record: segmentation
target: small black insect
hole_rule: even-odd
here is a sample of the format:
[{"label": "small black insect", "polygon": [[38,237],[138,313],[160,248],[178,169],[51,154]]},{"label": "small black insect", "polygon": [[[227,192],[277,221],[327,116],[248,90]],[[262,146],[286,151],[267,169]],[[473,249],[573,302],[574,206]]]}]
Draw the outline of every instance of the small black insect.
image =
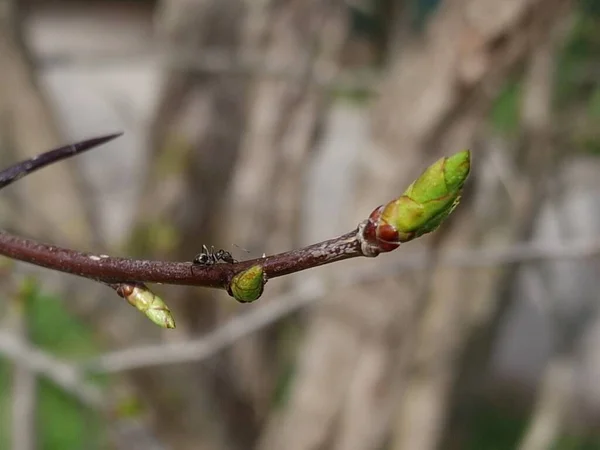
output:
[{"label": "small black insect", "polygon": [[202,265],[213,265],[222,262],[226,263],[233,264],[237,262],[232,256],[230,252],[222,249],[215,251],[214,246],[209,250],[207,246],[203,244],[203,252],[196,255],[193,260],[193,264]]}]

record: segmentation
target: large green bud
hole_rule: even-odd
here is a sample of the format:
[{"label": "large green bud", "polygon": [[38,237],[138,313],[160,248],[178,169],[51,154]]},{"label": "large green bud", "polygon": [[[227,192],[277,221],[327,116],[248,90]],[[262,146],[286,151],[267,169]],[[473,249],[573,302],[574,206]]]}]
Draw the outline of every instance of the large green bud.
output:
[{"label": "large green bud", "polygon": [[459,203],[462,188],[468,176],[470,169],[470,152],[466,150],[449,157],[442,158],[426,169],[421,176],[410,185],[402,196],[385,205],[376,208],[371,214],[364,229],[365,240],[371,245],[375,246],[381,251],[390,251],[396,248],[401,244],[433,231],[446,219]]}]

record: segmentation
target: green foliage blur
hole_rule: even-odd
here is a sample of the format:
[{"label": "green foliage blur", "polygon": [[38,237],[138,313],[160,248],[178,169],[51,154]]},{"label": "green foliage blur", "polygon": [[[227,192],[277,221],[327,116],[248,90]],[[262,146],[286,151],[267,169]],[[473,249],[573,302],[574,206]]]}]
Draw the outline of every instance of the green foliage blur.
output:
[{"label": "green foliage blur", "polygon": [[[37,436],[38,448],[42,450],[86,450],[96,448],[101,439],[102,423],[94,412],[83,406],[75,399],[42,377],[38,377]],[[38,287],[26,291],[22,299],[28,324],[30,343],[58,358],[79,358],[96,354],[98,350],[89,327],[71,316],[66,310],[63,303],[60,299],[44,294]],[[0,449],[11,449],[10,442],[11,399],[12,371],[11,364],[0,357]],[[0,302],[6,304],[14,300],[5,297]]]},{"label": "green foliage blur", "polygon": [[[566,128],[553,130],[557,139],[562,143],[576,150],[600,155],[600,3],[596,0],[580,0],[573,26],[559,55],[556,68],[553,105],[556,123]],[[516,76],[507,81],[491,112],[491,123],[496,131],[508,137],[514,137],[518,134],[520,121],[519,112],[522,89],[522,79]]]},{"label": "green foliage blur", "polygon": [[[472,432],[464,446],[458,447],[467,450],[511,450],[517,448],[529,424],[530,415],[521,408],[510,407],[487,400],[483,400],[473,416],[475,420],[472,424]],[[561,435],[550,450],[596,450],[600,448],[600,436],[587,435],[583,436],[568,432]]]}]

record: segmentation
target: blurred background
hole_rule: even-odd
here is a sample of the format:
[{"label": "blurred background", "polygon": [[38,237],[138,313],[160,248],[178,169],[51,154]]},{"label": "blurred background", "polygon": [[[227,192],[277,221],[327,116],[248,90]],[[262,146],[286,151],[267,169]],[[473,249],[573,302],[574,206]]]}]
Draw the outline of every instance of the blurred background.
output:
[{"label": "blurred background", "polygon": [[123,129],[125,136],[99,149],[41,171],[4,190],[0,196],[1,228],[46,242],[116,256],[191,261],[204,243],[231,251],[238,260],[288,250],[349,232],[378,205],[397,197],[422,169],[438,158],[469,147],[473,152],[473,170],[461,205],[447,223],[435,233],[375,259],[354,259],[270,281],[261,300],[242,306],[219,290],[155,285],[175,315],[177,330],[160,330],[102,284],[3,259],[0,274],[0,449],[88,449],[261,450],[600,449],[600,258],[600,2],[593,0],[298,0],[27,1],[0,0],[0,149],[3,166],[69,142]]}]

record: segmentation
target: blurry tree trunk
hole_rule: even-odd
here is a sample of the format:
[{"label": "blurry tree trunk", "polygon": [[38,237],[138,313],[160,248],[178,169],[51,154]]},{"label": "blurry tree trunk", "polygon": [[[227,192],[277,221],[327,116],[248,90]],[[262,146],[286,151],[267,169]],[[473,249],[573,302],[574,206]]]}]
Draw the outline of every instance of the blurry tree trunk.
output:
[{"label": "blurry tree trunk", "polygon": [[[444,423],[445,401],[453,373],[453,358],[460,349],[466,327],[460,312],[474,306],[464,292],[465,280],[458,270],[431,268],[432,286],[424,291],[418,280],[403,276],[380,283],[336,291],[319,305],[306,337],[290,399],[280,417],[272,420],[262,440],[262,449],[377,449],[382,445],[398,404],[404,399],[396,427],[395,448],[424,449],[436,447]],[[423,35],[403,47],[392,67],[372,117],[372,143],[362,162],[354,220],[359,222],[376,206],[402,192],[424,163],[471,145],[491,103],[507,74],[524,60],[534,45],[544,39],[553,22],[561,13],[561,1],[455,1],[442,2]],[[466,203],[442,232],[448,236],[440,250],[470,241],[474,226],[469,219]],[[410,246],[425,246],[431,239],[424,239]],[[420,433],[425,440],[413,440]]]},{"label": "blurry tree trunk", "polygon": [[[242,246],[255,245],[264,252],[266,242],[274,242],[270,249],[289,248],[295,240],[300,189],[305,162],[313,143],[324,108],[322,93],[313,86],[310,75],[318,64],[330,64],[340,44],[343,17],[342,2],[321,0],[305,1],[296,0],[253,2],[226,0],[177,2],[165,0],[158,16],[159,28],[167,33],[167,46],[173,51],[192,52],[200,59],[204,48],[221,50],[228,55],[261,54],[269,62],[301,70],[293,79],[273,79],[267,74],[243,70],[232,73],[202,73],[186,69],[173,69],[169,71],[151,131],[153,153],[141,219],[142,225],[133,240],[141,252],[190,260],[203,244],[227,248],[233,242]],[[276,375],[262,364],[275,357],[261,347],[266,341],[259,339],[204,364],[212,366],[209,372],[197,364],[163,370],[144,371],[135,379],[143,385],[141,390],[161,419],[160,427],[177,448],[250,448],[269,405]],[[230,298],[217,291],[183,288],[169,294],[169,301],[178,311],[178,339],[186,339],[218,326],[219,320],[237,309]],[[156,247],[157,236],[169,236],[162,246]]]},{"label": "blurry tree trunk", "polygon": [[[0,5],[0,130],[3,135],[0,141],[7,143],[15,158],[24,159],[65,143],[62,137],[55,119],[38,84],[31,63],[31,59],[23,40],[21,25],[22,17],[19,10],[19,2],[4,0]],[[73,175],[76,167],[73,163],[68,162],[55,165],[38,173],[18,185],[19,207],[11,211],[13,217],[22,219],[14,224],[23,232],[39,236],[69,236],[69,244],[74,245],[89,241],[86,217]],[[41,216],[43,220],[30,220]],[[52,233],[59,229],[61,233]]]},{"label": "blurry tree trunk", "polygon": [[[233,242],[259,254],[279,252],[297,247],[302,218],[301,213],[307,171],[317,135],[328,108],[327,92],[313,81],[313,73],[333,73],[337,68],[337,60],[346,35],[347,19],[343,3],[338,0],[286,0],[273,2],[265,12],[269,20],[264,35],[264,58],[271,63],[299,70],[293,78],[274,78],[267,75],[258,75],[252,87],[247,127],[232,184],[223,232],[224,242]],[[249,396],[256,411],[263,417],[270,410],[274,387],[280,372],[280,343],[283,324],[265,330],[237,344],[233,349],[234,367],[240,389]],[[269,286],[269,297],[275,296],[291,283],[287,280],[282,280]],[[257,307],[267,306],[269,298],[264,298]]]},{"label": "blurry tree trunk", "polygon": [[531,421],[522,441],[519,445],[519,450],[545,450],[551,448],[561,433],[565,420],[568,415],[573,395],[576,362],[573,353],[556,353],[545,369]]},{"label": "blurry tree trunk", "polygon": [[[596,308],[590,305],[581,310],[575,307],[575,312],[568,315],[564,314],[560,305],[571,302],[572,298],[560,297],[550,289],[551,283],[542,272],[543,265],[535,268],[547,290],[539,295],[543,310],[553,321],[554,329],[553,352],[543,374],[529,425],[519,445],[519,450],[540,450],[551,448],[560,435],[570,411],[571,402],[574,394],[577,358],[576,349],[588,327],[589,318],[593,317]],[[532,57],[526,82],[526,91],[524,107],[525,124],[530,136],[529,143],[534,148],[552,148],[555,154],[557,145],[552,138],[552,129],[555,122],[552,110],[553,76],[556,65],[556,56],[565,34],[556,32],[553,38],[546,40]],[[571,217],[564,217],[559,213],[556,218],[560,238],[567,238],[572,234]],[[561,183],[555,182],[549,188],[549,202],[551,207],[558,209],[561,196]],[[581,290],[586,292],[583,284]],[[592,262],[586,261],[588,265]]]},{"label": "blurry tree trunk", "polygon": [[[518,242],[530,239],[536,219],[552,187],[548,180],[555,179],[559,156],[564,152],[557,152],[553,143],[551,116],[553,76],[556,65],[555,55],[564,33],[565,19],[569,20],[572,1],[549,0],[540,2],[540,10],[531,17],[546,31],[543,39],[534,41],[535,46],[530,60],[528,75],[525,79],[521,113],[522,119],[522,134],[518,150],[514,156],[516,165],[519,169],[513,206],[503,212],[505,219],[486,229],[481,227],[479,245],[503,242]],[[475,400],[483,384],[492,348],[503,320],[515,298],[513,290],[520,264],[471,272],[469,280],[470,290],[469,295],[471,306],[466,312],[464,321],[470,324],[463,349],[457,355],[456,370],[449,400],[449,420],[446,426],[446,437],[460,447],[460,443],[466,436]],[[550,381],[566,381],[570,376],[563,376],[563,369],[558,369],[561,374],[557,376],[557,367],[564,367],[564,354],[562,350],[557,354],[558,360],[551,365]],[[502,230],[503,240],[499,240],[494,227]]]},{"label": "blurry tree trunk", "polygon": [[[448,413],[448,403],[459,364],[459,358],[469,333],[471,324],[479,319],[486,296],[490,298],[490,293],[486,294],[479,291],[481,280],[459,269],[445,269],[436,271],[429,305],[420,331],[422,335],[417,348],[414,373],[407,394],[407,400],[403,405],[398,424],[398,437],[395,443],[395,449],[434,449],[441,445],[442,436]],[[542,179],[546,174],[553,157],[548,140],[548,122],[554,65],[553,52],[548,50],[548,43],[557,23],[561,22],[566,2],[540,2],[531,12],[524,6],[520,14],[530,14],[533,19],[525,21],[519,28],[506,28],[504,32],[519,36],[530,42],[533,58],[532,67],[534,79],[530,80],[525,96],[524,119],[530,122],[534,120],[533,133],[519,156],[534,165],[539,165],[539,175],[530,186],[526,185],[519,198],[526,203],[517,206],[514,222],[505,229],[507,239],[527,239],[539,208],[535,203],[539,199]],[[448,248],[465,247],[473,244],[473,237],[485,235],[490,229],[492,234],[503,224],[478,223],[465,213],[451,230],[443,245]],[[509,2],[504,5],[498,4],[499,10],[488,9],[490,17],[502,17],[502,10]],[[503,270],[489,270],[486,276],[492,276],[486,281],[490,282]],[[522,176],[527,177],[536,172],[523,172]]]},{"label": "blurry tree trunk", "polygon": [[[581,383],[585,369],[588,343],[596,341],[589,337],[594,335],[598,320],[597,275],[600,268],[600,258],[588,258],[578,261],[550,261],[523,268],[523,276],[537,276],[537,283],[531,285],[534,289],[529,295],[529,300],[537,303],[541,311],[550,321],[552,333],[552,353],[537,384],[537,397],[526,429],[518,448],[522,450],[546,449],[557,445],[556,441],[567,427],[572,432],[572,424],[579,419],[584,427],[588,426],[585,419],[596,399],[588,385]],[[593,156],[571,153],[556,172],[549,196],[541,216],[537,221],[534,239],[552,242],[577,238],[588,238],[596,236],[598,227],[597,188],[599,166]],[[555,133],[556,116],[546,126],[538,129],[538,133]],[[554,148],[560,148],[560,154],[568,153],[565,148],[553,142]],[[586,399],[578,398],[583,391]],[[591,352],[596,353],[594,343]]]},{"label": "blurry tree trunk", "polygon": [[[37,430],[36,412],[38,403],[37,376],[26,365],[16,362],[14,366],[12,381],[12,389],[11,446],[12,450],[34,450],[37,446],[36,440]],[[22,287],[16,287],[17,283],[10,287],[4,287],[14,291],[9,299],[8,312],[4,327],[12,332],[21,342],[28,343],[30,336],[29,303],[26,290]],[[20,281],[24,284],[28,281]]]},{"label": "blurry tree trunk", "polygon": [[[5,0],[0,3],[0,150],[6,161],[14,161],[29,158],[57,146],[66,144],[54,115],[38,82],[30,54],[24,39],[22,27],[22,2]],[[3,219],[2,226],[9,226],[19,233],[77,248],[85,249],[98,239],[90,221],[91,217],[83,200],[77,162],[68,160],[44,169],[2,192],[4,196],[14,195],[17,201],[10,203],[9,215]],[[40,269],[38,275],[44,278],[44,288],[46,292],[59,291],[62,298],[78,300],[65,302],[66,306],[94,327],[101,330],[104,337],[110,340],[115,330],[119,333],[130,326],[120,306],[130,312],[131,307],[117,301],[113,302],[97,301],[115,294],[103,286],[84,279],[72,278],[65,279],[65,275]],[[25,416],[33,406],[27,404],[29,400],[23,396],[16,407],[21,415],[14,431],[23,444],[14,448],[25,448],[33,444],[35,435],[25,436],[31,424]],[[23,391],[30,390],[35,382],[35,376],[18,368],[18,389]],[[106,315],[97,314],[99,309],[105,309]]]},{"label": "blurry tree trunk", "polygon": [[[139,224],[131,240],[136,252],[148,256],[191,260],[204,244],[219,246],[218,242],[212,241],[224,203],[224,197],[237,156],[244,127],[248,76],[228,73],[202,73],[190,67],[171,67],[166,73],[161,95],[149,133],[151,140],[147,184],[141,203]],[[210,370],[197,364],[139,371],[134,379],[141,395],[149,402],[155,415],[157,430],[176,449],[247,448],[253,437],[255,422],[251,411],[233,388],[229,387],[229,374],[223,374],[219,357],[208,363]],[[236,55],[243,49],[243,37],[246,15],[245,4],[239,0],[189,1],[165,0],[159,4],[156,17],[158,29],[165,39],[164,44],[170,53],[191,54],[200,59],[204,49],[218,49],[227,54]],[[217,325],[218,307],[215,291],[181,287],[170,288],[168,302],[179,312],[176,317],[178,329],[168,336],[172,339],[188,339]]]}]

